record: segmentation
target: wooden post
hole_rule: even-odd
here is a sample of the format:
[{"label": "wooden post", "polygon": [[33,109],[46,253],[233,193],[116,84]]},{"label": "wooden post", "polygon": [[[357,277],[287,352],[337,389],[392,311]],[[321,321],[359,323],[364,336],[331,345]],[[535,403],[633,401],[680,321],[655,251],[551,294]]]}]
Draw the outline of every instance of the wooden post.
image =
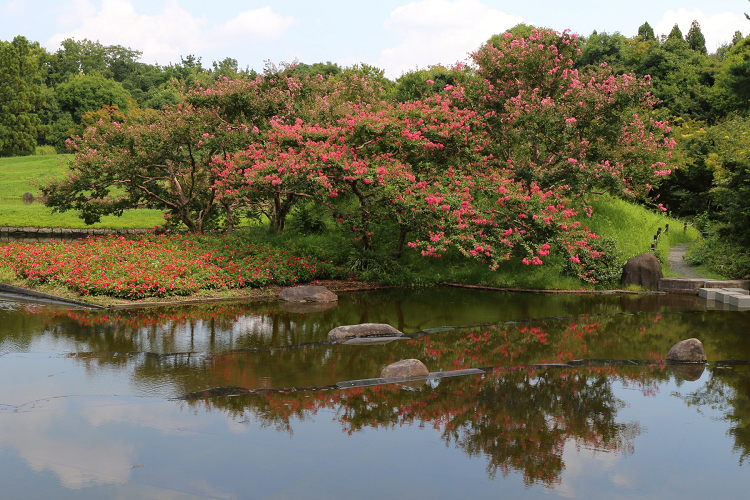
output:
[{"label": "wooden post", "polygon": [[683,231],[685,235],[687,230],[688,225],[687,221],[684,222]]},{"label": "wooden post", "polygon": [[667,233],[669,229],[669,224],[666,224],[665,226],[664,233]]}]

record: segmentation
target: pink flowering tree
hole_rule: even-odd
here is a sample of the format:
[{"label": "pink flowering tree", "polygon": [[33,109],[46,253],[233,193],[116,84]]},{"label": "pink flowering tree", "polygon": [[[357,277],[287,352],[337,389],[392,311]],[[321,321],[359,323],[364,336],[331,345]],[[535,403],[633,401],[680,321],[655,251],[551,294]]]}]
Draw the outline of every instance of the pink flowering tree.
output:
[{"label": "pink flowering tree", "polygon": [[564,248],[573,255],[591,251],[587,238],[596,237],[572,218],[577,214],[562,188],[543,190],[534,183],[528,186],[514,178],[513,172],[484,153],[488,143],[487,126],[476,112],[456,104],[450,97],[437,95],[423,101],[389,105],[377,111],[358,110],[328,127],[307,124],[300,120],[292,124],[274,123],[265,143],[217,161],[215,166],[222,187],[220,196],[240,198],[258,196],[282,200],[290,196],[312,199],[328,208],[333,219],[352,230],[365,247],[371,246],[374,226],[388,220],[400,230],[396,253],[400,253],[409,233],[413,233],[409,246],[420,250],[424,256],[440,257],[452,246],[467,256],[484,261],[493,267],[514,255],[521,255],[528,264],[541,264],[553,247]]},{"label": "pink flowering tree", "polygon": [[668,124],[651,119],[649,115],[655,101],[649,90],[650,78],[638,79],[629,74],[616,75],[606,66],[584,75],[574,68],[574,60],[579,54],[575,35],[544,30],[533,30],[527,39],[507,33],[495,37],[472,56],[476,67],[476,78],[455,92],[486,118],[492,140],[490,151],[498,161],[514,172],[515,178],[529,186],[534,182],[543,188],[565,187],[573,196],[592,191],[607,191],[616,195],[642,199],[661,178],[671,172],[670,157],[674,144]]}]

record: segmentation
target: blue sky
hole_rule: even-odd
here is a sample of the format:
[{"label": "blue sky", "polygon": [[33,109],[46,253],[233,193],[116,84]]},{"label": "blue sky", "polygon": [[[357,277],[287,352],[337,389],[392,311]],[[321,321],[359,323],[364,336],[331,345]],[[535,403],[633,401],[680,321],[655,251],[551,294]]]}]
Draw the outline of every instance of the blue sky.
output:
[{"label": "blue sky", "polygon": [[262,70],[265,61],[290,62],[296,59],[307,63],[330,61],[345,65],[363,62],[385,68],[387,76],[396,77],[407,70],[439,63],[450,64],[463,59],[490,36],[521,22],[588,35],[593,29],[633,36],[641,24],[647,20],[658,33],[667,33],[676,22],[686,34],[692,19],[699,20],[710,52],[740,29],[746,36],[750,31],[750,21],[745,19],[744,12],[750,12],[750,3],[744,0],[683,1],[637,0],[624,1],[494,0],[385,0],[364,2],[332,0],[244,0],[0,0],[0,39],[8,40],[20,34],[54,51],[65,38],[97,40],[106,45],[118,44],[141,50],[144,62],[165,64],[178,61],[181,55],[193,54],[202,58],[205,65],[225,57],[236,58],[241,66]]}]

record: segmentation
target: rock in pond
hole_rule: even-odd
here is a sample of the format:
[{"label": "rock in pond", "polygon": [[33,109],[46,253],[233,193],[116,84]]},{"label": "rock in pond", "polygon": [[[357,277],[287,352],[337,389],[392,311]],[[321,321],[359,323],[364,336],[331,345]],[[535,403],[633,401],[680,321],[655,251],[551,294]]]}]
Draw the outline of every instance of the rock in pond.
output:
[{"label": "rock in pond", "polygon": [[339,326],[329,331],[327,338],[329,342],[343,342],[352,338],[373,337],[400,337],[404,334],[388,324],[365,323],[363,324]]},{"label": "rock in pond", "polygon": [[301,286],[286,288],[282,289],[279,294],[279,300],[290,302],[316,302],[321,303],[330,302],[334,302],[338,299],[337,295],[326,288],[321,286],[304,285],[306,286]]},{"label": "rock in pond", "polygon": [[648,253],[644,253],[628,260],[624,266],[621,278],[621,285],[627,286],[630,285],[637,285],[649,289],[658,289],[659,285],[659,280],[663,278],[663,275],[659,261],[653,254]]},{"label": "rock in pond", "polygon": [[705,363],[707,360],[704,348],[700,340],[692,338],[677,343],[671,348],[667,355],[667,361],[674,363]]},{"label": "rock in pond", "polygon": [[397,379],[416,377],[425,377],[429,375],[429,371],[421,361],[416,359],[406,359],[391,364],[385,367],[381,373],[381,378],[399,378]]}]

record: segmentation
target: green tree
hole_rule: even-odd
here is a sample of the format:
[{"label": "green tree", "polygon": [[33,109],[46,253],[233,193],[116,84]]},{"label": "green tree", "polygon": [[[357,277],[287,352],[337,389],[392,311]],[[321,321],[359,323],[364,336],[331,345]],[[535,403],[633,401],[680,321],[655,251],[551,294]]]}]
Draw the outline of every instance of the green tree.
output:
[{"label": "green tree", "polygon": [[618,32],[611,34],[605,32],[599,33],[595,30],[591,35],[580,43],[581,47],[581,53],[576,61],[576,67],[597,66],[603,63],[610,65],[621,66],[623,62],[624,37]]},{"label": "green tree", "polygon": [[667,37],[666,42],[672,42],[677,43],[677,41],[684,42],[683,36],[678,24],[675,24],[670,32]]},{"label": "green tree", "polygon": [[34,152],[37,135],[42,131],[42,124],[36,112],[43,104],[43,94],[37,78],[39,74],[36,53],[40,49],[22,36],[18,36],[10,42],[0,41],[0,155],[8,155],[29,154]]},{"label": "green tree", "polygon": [[638,28],[638,36],[642,38],[645,41],[655,41],[656,39],[653,29],[648,22],[646,22]]},{"label": "green tree", "polygon": [[117,106],[124,111],[130,107],[131,97],[128,91],[119,83],[98,74],[91,75],[79,74],[56,88],[56,96],[62,111],[70,113],[75,122],[79,124],[82,113],[99,110],[104,106]]},{"label": "green tree", "polygon": [[691,25],[689,30],[685,38],[685,40],[691,49],[700,53],[707,55],[707,51],[705,43],[705,38],[701,31],[699,23],[695,19]]}]

